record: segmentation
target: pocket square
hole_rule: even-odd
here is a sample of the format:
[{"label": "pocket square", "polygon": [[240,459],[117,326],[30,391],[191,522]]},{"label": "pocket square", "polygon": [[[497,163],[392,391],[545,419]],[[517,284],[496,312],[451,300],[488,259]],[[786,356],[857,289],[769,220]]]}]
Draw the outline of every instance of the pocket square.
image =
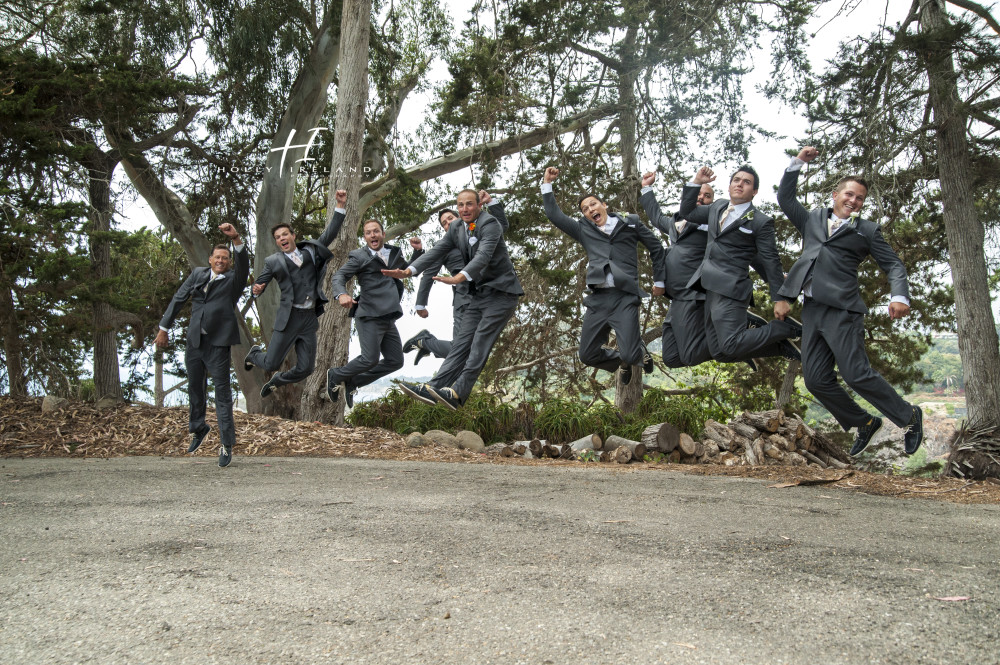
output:
[{"label": "pocket square", "polygon": [[753,234],[753,230],[742,226],[741,226],[737,228],[740,231],[747,234]]},{"label": "pocket square", "polygon": [[700,231],[704,231],[707,232],[709,227],[708,228],[708,224],[701,224],[696,227],[696,230]]},{"label": "pocket square", "polygon": [[470,236],[469,241],[470,246],[475,244],[478,242],[478,238],[474,236]]}]

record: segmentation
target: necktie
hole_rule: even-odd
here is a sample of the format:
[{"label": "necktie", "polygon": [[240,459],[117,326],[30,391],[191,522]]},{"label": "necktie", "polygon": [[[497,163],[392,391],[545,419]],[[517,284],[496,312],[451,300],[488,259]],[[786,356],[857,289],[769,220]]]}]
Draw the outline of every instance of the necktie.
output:
[{"label": "necktie", "polygon": [[218,276],[216,273],[212,272],[210,278],[206,284],[204,288],[204,292],[207,294],[210,286],[212,282],[216,280]]},{"label": "necktie", "polygon": [[724,230],[727,219],[730,215],[736,208],[730,203],[722,215],[719,220],[720,227],[720,231]]},{"label": "necktie", "polygon": [[843,222],[843,221],[838,218],[834,217],[831,223],[829,228],[828,237],[832,237],[833,234],[839,229]]},{"label": "necktie", "polygon": [[300,251],[296,248],[290,255],[291,260],[295,263],[297,267],[302,267],[303,262]]},{"label": "necktie", "polygon": [[677,233],[681,233],[685,227],[687,222],[686,220],[683,220],[675,222],[675,226]]},{"label": "necktie", "polygon": [[388,265],[388,249],[383,248],[378,251],[379,257],[385,265]]}]

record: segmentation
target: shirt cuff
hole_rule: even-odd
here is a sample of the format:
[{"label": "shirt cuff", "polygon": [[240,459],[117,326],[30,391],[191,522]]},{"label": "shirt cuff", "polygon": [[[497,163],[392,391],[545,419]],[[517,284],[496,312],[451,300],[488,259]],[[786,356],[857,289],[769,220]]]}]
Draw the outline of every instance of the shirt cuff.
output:
[{"label": "shirt cuff", "polygon": [[460,271],[460,274],[464,275],[467,281],[471,283],[473,280],[471,276],[465,270],[461,270],[463,271]]},{"label": "shirt cuff", "polygon": [[902,303],[909,307],[910,305],[909,299],[905,296],[900,295],[896,295],[891,297],[890,303],[895,302]]},{"label": "shirt cuff", "polygon": [[665,283],[661,281],[654,281],[654,287],[659,288],[665,288]]},{"label": "shirt cuff", "polygon": [[243,242],[238,244],[234,244],[233,246],[233,250],[238,252],[243,250],[244,246]]},{"label": "shirt cuff", "polygon": [[800,159],[797,157],[793,157],[790,164],[785,171],[791,172],[801,170],[806,163],[805,161]]},{"label": "shirt cuff", "polygon": [[416,311],[426,310],[427,309],[426,305],[416,305],[415,308]]},{"label": "shirt cuff", "polygon": [[696,187],[700,188],[702,186],[699,184],[694,182],[688,181],[685,186],[692,187]]},{"label": "shirt cuff", "polygon": [[346,217],[346,209],[338,207],[335,208],[335,213],[339,213],[345,215]]},{"label": "shirt cuff", "polygon": [[169,332],[169,330],[168,329],[163,327],[164,326],[159,326],[160,331]]},{"label": "shirt cuff", "polygon": [[653,191],[653,186],[651,185],[649,186],[645,186],[641,188],[640,193],[642,195]]},{"label": "shirt cuff", "polygon": [[553,187],[552,183],[544,183],[544,181],[541,185],[541,193],[544,194],[553,192]]}]

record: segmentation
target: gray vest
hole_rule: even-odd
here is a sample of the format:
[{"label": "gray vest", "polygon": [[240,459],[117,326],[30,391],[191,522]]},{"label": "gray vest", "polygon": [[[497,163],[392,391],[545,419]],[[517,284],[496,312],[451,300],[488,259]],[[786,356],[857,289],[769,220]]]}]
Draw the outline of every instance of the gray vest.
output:
[{"label": "gray vest", "polygon": [[286,256],[287,266],[291,279],[294,293],[293,302],[296,305],[304,304],[307,298],[311,297],[315,303],[318,299],[315,265],[309,251],[301,250],[303,262],[301,267],[297,267],[293,261]]}]

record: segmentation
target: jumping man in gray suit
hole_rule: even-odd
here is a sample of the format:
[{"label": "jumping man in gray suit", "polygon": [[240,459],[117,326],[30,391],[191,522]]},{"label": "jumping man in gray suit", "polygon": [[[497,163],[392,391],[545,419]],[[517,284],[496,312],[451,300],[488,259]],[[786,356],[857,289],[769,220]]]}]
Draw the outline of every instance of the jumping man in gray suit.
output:
[{"label": "jumping man in gray suit", "polygon": [[[631,382],[633,365],[643,365],[648,374],[653,368],[640,336],[638,311],[640,299],[649,296],[639,286],[637,248],[640,242],[648,248],[653,265],[654,281],[653,296],[664,295],[667,275],[664,259],[665,253],[659,239],[633,214],[609,213],[607,205],[595,196],[589,194],[581,198],[580,205],[583,216],[578,220],[570,218],[559,209],[551,186],[559,174],[559,169],[546,167],[541,187],[545,214],[556,226],[583,246],[588,256],[586,282],[591,292],[584,298],[585,312],[580,340],[579,357],[584,364],[613,372],[619,369],[623,384]],[[615,331],[618,351],[605,348],[611,330]]]},{"label": "jumping man in gray suit", "polygon": [[[339,269],[332,278],[331,290],[341,306],[348,309],[354,308],[355,325],[361,346],[361,355],[342,367],[332,368],[327,371],[327,393],[333,403],[338,400],[343,385],[347,406],[353,407],[353,396],[357,389],[371,383],[403,367],[402,343],[394,321],[402,316],[400,302],[404,290],[401,282],[382,273],[383,269],[404,268],[408,265],[399,247],[385,244],[385,230],[378,220],[370,219],[363,224],[365,247],[351,251],[344,266]],[[360,293],[357,300],[347,293],[346,282],[356,277]],[[418,238],[411,238],[410,243],[414,251],[412,258],[417,258],[422,252],[422,244]]]},{"label": "jumping man in gray suit", "polygon": [[806,387],[831,413],[845,431],[858,427],[851,455],[861,454],[882,426],[882,419],[865,412],[838,383],[834,365],[838,367],[845,382],[899,427],[905,428],[904,451],[911,456],[919,447],[923,438],[921,409],[904,401],[879,373],[871,368],[864,346],[864,317],[868,310],[859,292],[858,266],[869,254],[888,276],[892,295],[888,313],[892,319],[904,317],[910,312],[907,276],[902,262],[885,241],[877,224],[859,216],[868,191],[867,183],[861,177],[847,176],[839,182],[832,196],[833,208],[820,207],[808,212],[796,199],[797,180],[802,167],[816,158],[820,151],[808,145],[803,148],[784,173],[778,191],[779,206],[803,236],[803,253],[792,267],[779,293],[793,303],[801,292],[804,296],[802,352],[802,368]]},{"label": "jumping man in gray suit", "polygon": [[[217,418],[221,442],[219,467],[229,466],[235,441],[232,392],[230,381],[230,347],[240,343],[236,306],[247,283],[249,272],[249,259],[238,233],[230,223],[218,227],[233,242],[233,253],[224,245],[215,245],[209,260],[210,268],[196,267],[175,294],[161,320],[155,342],[160,349],[167,346],[169,329],[187,299],[192,302],[185,354],[185,364],[189,381],[189,431],[193,436],[187,452],[192,453],[198,449],[210,429],[206,422],[207,376],[211,375],[214,386]],[[231,268],[235,253],[235,267]]]},{"label": "jumping man in gray suit", "polygon": [[322,314],[327,298],[321,288],[327,261],[333,257],[328,246],[338,234],[346,214],[346,190],[338,190],[335,195],[337,206],[330,222],[318,239],[297,243],[295,234],[287,224],[281,223],[274,226],[271,231],[279,250],[265,259],[265,266],[252,288],[254,296],[260,295],[272,279],[277,280],[281,293],[273,330],[266,354],[257,344],[251,348],[244,361],[248,371],[257,366],[267,371],[277,370],[294,344],[296,355],[296,365],[285,372],[276,372],[260,391],[261,397],[266,398],[280,386],[301,381],[310,375],[314,368],[317,343],[318,316]]},{"label": "jumping man in gray suit", "polygon": [[434,277],[436,281],[451,285],[469,282],[472,299],[462,318],[461,328],[452,343],[452,347],[436,376],[427,384],[399,383],[401,389],[415,399],[430,404],[440,403],[455,411],[466,402],[493,346],[513,313],[523,292],[503,239],[503,228],[498,219],[482,206],[478,191],[467,189],[458,194],[457,207],[460,219],[452,222],[447,234],[431,249],[404,270],[385,270],[386,275],[397,278],[411,277],[439,263],[453,248],[460,248],[466,261],[465,266],[456,274]]},{"label": "jumping man in gray suit", "polygon": [[[705,292],[705,335],[712,358],[724,362],[733,362],[768,356],[782,356],[799,360],[799,351],[787,340],[801,336],[801,326],[786,318],[790,309],[789,304],[778,293],[785,277],[777,250],[772,218],[755,209],[752,200],[759,189],[759,178],[751,166],[741,166],[733,175],[729,184],[729,200],[721,199],[709,205],[696,205],[701,186],[716,180],[712,169],[701,167],[692,181],[683,190],[679,214],[686,222],[708,227],[704,258],[688,282],[687,287]],[[749,276],[749,268],[753,262],[759,264],[769,285],[776,319],[758,328],[747,328],[747,308],[752,296],[752,282]]]},{"label": "jumping man in gray suit", "polygon": [[[437,265],[430,266],[423,271],[417,292],[415,309],[418,316],[425,319],[429,315],[427,304],[431,287],[442,265],[453,274],[459,273],[465,265],[466,261],[459,247],[454,247],[441,260]],[[440,340],[426,330],[422,330],[405,342],[403,346],[404,353],[417,349],[414,366],[424,357],[432,354],[438,358],[446,358],[452,346],[452,340]],[[472,299],[468,281],[453,286],[453,339],[458,335],[464,313]],[[480,202],[500,223],[504,231],[508,230],[509,224],[501,204],[493,200],[489,193],[484,190],[479,190]],[[452,221],[459,219],[458,214],[448,208],[439,212],[439,222],[447,233]]]}]

